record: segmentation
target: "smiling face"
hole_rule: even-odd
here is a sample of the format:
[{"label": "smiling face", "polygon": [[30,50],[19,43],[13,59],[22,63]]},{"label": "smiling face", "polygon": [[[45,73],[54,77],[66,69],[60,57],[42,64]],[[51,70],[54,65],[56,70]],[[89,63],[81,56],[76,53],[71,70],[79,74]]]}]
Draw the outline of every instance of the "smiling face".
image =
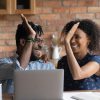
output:
[{"label": "smiling face", "polygon": [[42,53],[42,48],[44,44],[43,37],[43,35],[39,36],[37,34],[36,38],[36,42],[34,42],[32,52],[32,60],[38,59],[42,56],[43,52]]},{"label": "smiling face", "polygon": [[85,54],[88,52],[88,46],[90,42],[90,40],[85,32],[84,32],[80,29],[78,28],[75,33],[70,42],[73,53],[79,53],[82,54],[80,53]]},{"label": "smiling face", "polygon": [[[37,37],[35,38],[37,38],[33,45],[31,57],[30,59],[33,61],[38,60],[42,55],[42,51],[43,53],[42,48],[44,44],[43,37],[43,35],[39,36],[38,34]],[[18,45],[17,52],[19,56],[22,54],[24,47],[26,43],[26,40],[24,39],[20,39],[20,44]]]}]

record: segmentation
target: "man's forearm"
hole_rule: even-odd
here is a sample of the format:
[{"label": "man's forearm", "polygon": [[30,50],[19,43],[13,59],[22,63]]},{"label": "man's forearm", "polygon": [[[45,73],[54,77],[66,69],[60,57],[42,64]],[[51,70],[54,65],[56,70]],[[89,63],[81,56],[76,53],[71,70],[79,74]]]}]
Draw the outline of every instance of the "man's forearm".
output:
[{"label": "man's forearm", "polygon": [[25,69],[27,66],[29,62],[31,55],[32,50],[33,42],[27,42],[20,57],[19,60],[20,66]]}]

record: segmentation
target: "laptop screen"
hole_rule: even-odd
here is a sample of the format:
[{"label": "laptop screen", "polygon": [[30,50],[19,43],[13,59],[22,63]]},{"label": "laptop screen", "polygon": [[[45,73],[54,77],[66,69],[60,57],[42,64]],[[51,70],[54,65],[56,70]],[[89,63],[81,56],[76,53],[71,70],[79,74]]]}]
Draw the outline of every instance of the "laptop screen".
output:
[{"label": "laptop screen", "polygon": [[15,94],[15,100],[49,100],[47,99],[52,100],[56,100],[56,99],[58,100],[63,98],[63,85],[64,77],[64,73],[63,69],[58,69],[54,70],[34,70],[28,71],[30,70],[24,71],[15,71],[14,78]]}]

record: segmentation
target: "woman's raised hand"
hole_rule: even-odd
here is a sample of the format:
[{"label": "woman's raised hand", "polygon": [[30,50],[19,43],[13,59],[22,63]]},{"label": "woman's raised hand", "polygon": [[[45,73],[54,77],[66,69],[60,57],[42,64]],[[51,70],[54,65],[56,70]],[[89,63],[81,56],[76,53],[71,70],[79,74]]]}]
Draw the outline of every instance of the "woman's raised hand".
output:
[{"label": "woman's raised hand", "polygon": [[65,40],[64,38],[65,42],[70,43],[70,41],[72,38],[80,23],[79,22],[75,24],[74,24],[70,31],[69,31],[67,35],[65,35]]}]

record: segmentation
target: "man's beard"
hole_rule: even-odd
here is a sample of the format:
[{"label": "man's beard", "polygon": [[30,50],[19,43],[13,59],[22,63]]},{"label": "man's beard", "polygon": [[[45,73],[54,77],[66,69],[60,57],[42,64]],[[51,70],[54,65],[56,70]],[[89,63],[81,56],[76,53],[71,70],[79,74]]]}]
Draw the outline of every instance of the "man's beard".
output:
[{"label": "man's beard", "polygon": [[[34,51],[31,55],[30,60],[31,61],[35,61],[40,59],[40,57],[38,55],[37,57]],[[42,46],[38,46],[38,48],[33,48],[40,51],[42,50]]]},{"label": "man's beard", "polygon": [[30,58],[30,61],[35,61],[40,59],[40,58],[34,55],[33,54]]}]

